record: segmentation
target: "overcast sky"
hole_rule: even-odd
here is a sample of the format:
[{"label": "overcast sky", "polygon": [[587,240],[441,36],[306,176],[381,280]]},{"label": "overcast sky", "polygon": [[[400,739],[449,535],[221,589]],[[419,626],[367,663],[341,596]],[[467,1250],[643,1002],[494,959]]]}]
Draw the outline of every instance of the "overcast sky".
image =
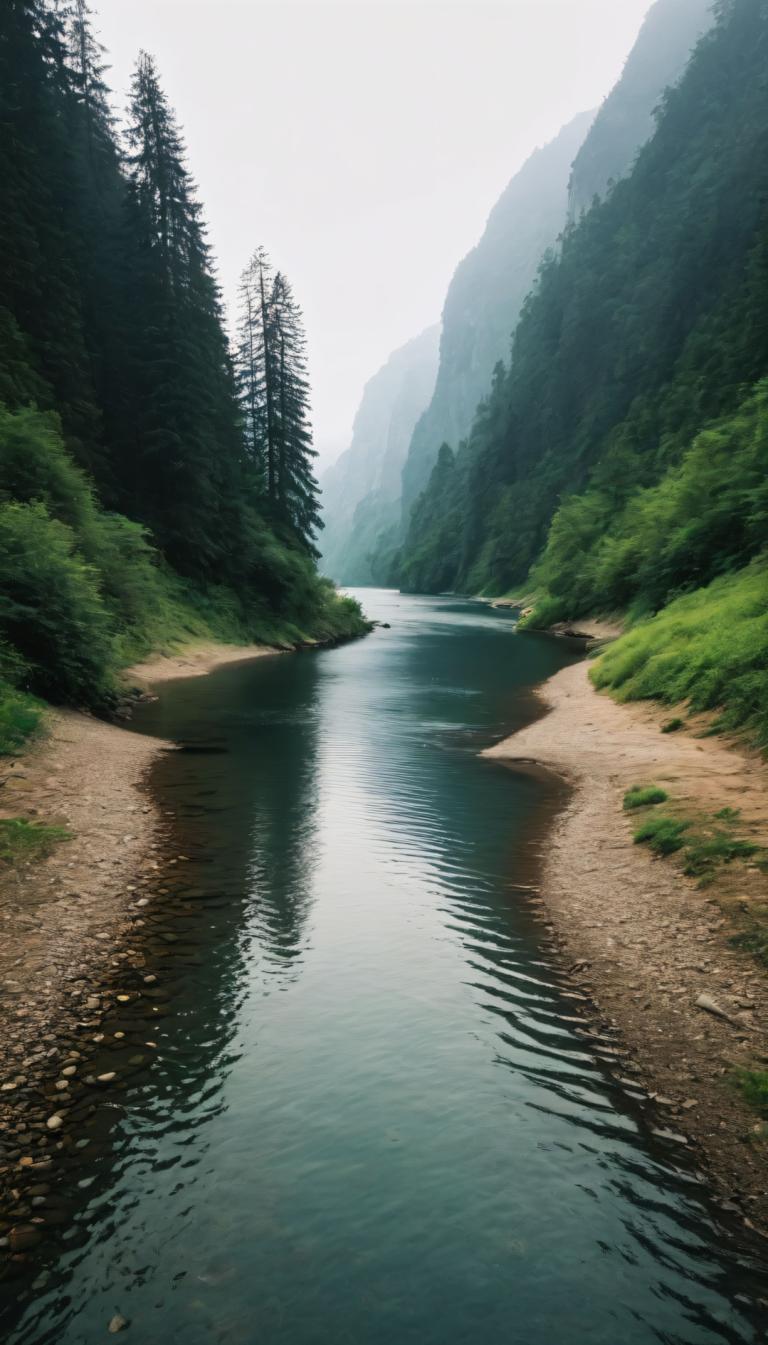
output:
[{"label": "overcast sky", "polygon": [[439,318],[452,270],[479,238],[492,205],[527,155],[579,112],[600,104],[620,73],[651,0],[93,0],[100,38],[108,48],[117,107],[122,111],[133,62],[141,46],[157,58],[163,83],[182,124],[227,299],[233,299],[238,274],[256,245],[262,243],[289,276],[305,313],[310,344],[316,440],[325,464],[346,447],[363,385],[393,350]]}]

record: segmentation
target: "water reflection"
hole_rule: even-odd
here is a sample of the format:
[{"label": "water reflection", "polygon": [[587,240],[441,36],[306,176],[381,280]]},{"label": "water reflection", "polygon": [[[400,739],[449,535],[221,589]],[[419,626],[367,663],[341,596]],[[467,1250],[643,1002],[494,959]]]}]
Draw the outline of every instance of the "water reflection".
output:
[{"label": "water reflection", "polygon": [[612,1043],[587,1038],[563,977],[542,953],[541,931],[524,897],[542,784],[476,758],[475,749],[531,714],[528,689],[568,657],[553,641],[516,638],[509,620],[474,606],[377,595],[366,602],[393,627],[362,643],[322,655],[263,661],[176,686],[143,716],[142,730],[182,740],[190,750],[164,758],[154,781],[158,796],[172,813],[181,865],[156,925],[147,927],[159,992],[124,1011],[125,1047],[106,1056],[156,1052],[90,1120],[94,1157],[84,1168],[75,1215],[43,1289],[8,1311],[11,1342],[91,1343],[118,1309],[143,1345],[280,1342],[296,1345],[463,1345],[508,1340],[548,1345],[757,1342],[760,1268],[716,1217],[681,1146],[656,1139],[637,1089],[617,1082]]}]

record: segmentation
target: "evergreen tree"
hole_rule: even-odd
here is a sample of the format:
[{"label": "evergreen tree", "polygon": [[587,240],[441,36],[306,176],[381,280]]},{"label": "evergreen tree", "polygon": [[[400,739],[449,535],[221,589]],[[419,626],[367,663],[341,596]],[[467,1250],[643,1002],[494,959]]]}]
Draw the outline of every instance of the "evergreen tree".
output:
[{"label": "evergreen tree", "polygon": [[302,316],[287,278],[280,272],[274,274],[265,249],[258,248],[242,275],[240,285],[240,317],[235,355],[235,372],[247,453],[252,462],[272,519],[289,530],[302,546],[314,554],[314,537],[322,525],[318,501],[318,489],[313,470],[314,453],[310,420],[310,393],[306,363],[306,344]]},{"label": "evergreen tree", "polygon": [[128,133],[129,292],[126,298],[130,373],[131,422],[123,427],[122,506],[150,525],[172,562],[184,572],[205,577],[226,575],[237,546],[237,503],[243,472],[243,458],[231,364],[222,324],[220,298],[194,185],[186,166],[183,141],[173,113],[160,86],[153,59],[142,52],[133,78]]}]

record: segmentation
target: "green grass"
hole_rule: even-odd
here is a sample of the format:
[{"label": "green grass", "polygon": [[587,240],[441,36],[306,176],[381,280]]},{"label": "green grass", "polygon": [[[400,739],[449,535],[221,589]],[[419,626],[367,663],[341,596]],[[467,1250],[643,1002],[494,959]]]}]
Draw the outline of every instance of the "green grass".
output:
[{"label": "green grass", "polygon": [[62,828],[33,823],[23,819],[0,819],[0,862],[11,865],[42,858],[49,854],[59,842],[71,839],[70,833]]},{"label": "green grass", "polygon": [[768,968],[768,926],[761,925],[754,920],[750,928],[735,936],[730,941],[733,946],[751,953],[760,962]]},{"label": "green grass", "polygon": [[741,815],[741,810],[728,807],[724,807],[715,814],[716,819],[730,823],[733,823],[739,819]]},{"label": "green grass", "polygon": [[768,1116],[768,1071],[762,1070],[739,1069],[736,1074],[736,1082],[746,1101],[763,1115]]},{"label": "green grass", "polygon": [[22,749],[27,740],[37,732],[40,726],[44,708],[40,702],[17,690],[8,683],[0,678],[0,756],[13,755]]},{"label": "green grass", "polygon": [[647,819],[634,834],[634,840],[636,844],[646,843],[659,856],[668,856],[683,848],[685,834],[690,828],[691,823],[666,816],[658,816]]},{"label": "green grass", "polygon": [[663,725],[661,730],[662,734],[671,734],[680,731],[684,726],[684,721],[680,718],[673,718]]},{"label": "green grass", "polygon": [[642,807],[655,805],[668,801],[669,795],[662,789],[655,786],[644,787],[637,784],[625,794],[623,805],[625,810],[629,811]]},{"label": "green grass", "polygon": [[718,830],[713,837],[707,838],[695,838],[686,850],[685,873],[690,876],[704,877],[711,874],[718,865],[731,863],[737,860],[746,860],[755,856],[760,848],[755,844],[732,837]]},{"label": "green grass", "polygon": [[668,704],[688,703],[693,711],[718,710],[718,729],[748,729],[759,744],[768,748],[768,573],[765,556],[742,571],[717,579],[707,587],[678,598],[651,619],[641,622],[608,648],[595,664],[590,675],[597,687],[609,689],[619,700],[657,699]]}]

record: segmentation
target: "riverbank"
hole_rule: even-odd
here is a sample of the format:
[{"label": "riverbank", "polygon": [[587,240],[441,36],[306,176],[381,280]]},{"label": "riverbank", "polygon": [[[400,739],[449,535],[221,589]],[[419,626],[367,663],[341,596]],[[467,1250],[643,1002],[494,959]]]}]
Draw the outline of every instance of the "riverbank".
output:
[{"label": "riverbank", "polygon": [[236,662],[242,662],[267,656],[275,656],[286,651],[263,645],[251,645],[243,646],[217,643],[209,641],[188,645],[171,654],[155,656],[125,670],[123,677],[126,684],[144,689],[154,684],[182,678],[206,675],[221,666]]},{"label": "riverbank", "polygon": [[701,890],[674,859],[658,860],[632,838],[637,819],[623,810],[624,793],[635,785],[658,784],[685,816],[710,819],[724,807],[739,811],[739,833],[758,845],[768,845],[768,783],[761,758],[726,740],[694,736],[704,725],[700,718],[673,735],[660,732],[670,713],[648,701],[625,707],[592,689],[587,663],[576,664],[555,675],[540,691],[545,716],[485,754],[513,765],[543,767],[568,780],[573,792],[543,855],[541,897],[559,947],[605,1021],[619,1030],[629,1054],[619,1066],[650,1092],[668,1126],[700,1151],[723,1198],[737,1203],[747,1221],[768,1229],[768,1145],[759,1116],[743,1101],[735,1082],[739,1069],[765,1069],[768,1059],[768,976],[752,955],[733,946],[730,939],[742,931],[750,909],[766,900],[766,877],[755,864],[732,864],[720,871],[715,885]]},{"label": "riverbank", "polygon": [[[51,711],[46,717],[45,733],[21,755],[0,764],[0,815],[63,830],[69,839],[57,841],[47,856],[5,867],[0,889],[0,1189],[14,1181],[21,1159],[41,1161],[62,1142],[57,1127],[47,1128],[48,1117],[66,1114],[68,1088],[57,1089],[52,1079],[69,1058],[83,1020],[92,1022],[106,972],[119,970],[134,926],[136,893],[156,878],[163,856],[163,821],[145,786],[148,772],[161,752],[173,749],[170,743],[143,737],[75,711]],[[225,664],[278,653],[268,647],[220,645],[205,641],[125,670],[125,685],[141,689],[177,678],[202,676]]]}]

